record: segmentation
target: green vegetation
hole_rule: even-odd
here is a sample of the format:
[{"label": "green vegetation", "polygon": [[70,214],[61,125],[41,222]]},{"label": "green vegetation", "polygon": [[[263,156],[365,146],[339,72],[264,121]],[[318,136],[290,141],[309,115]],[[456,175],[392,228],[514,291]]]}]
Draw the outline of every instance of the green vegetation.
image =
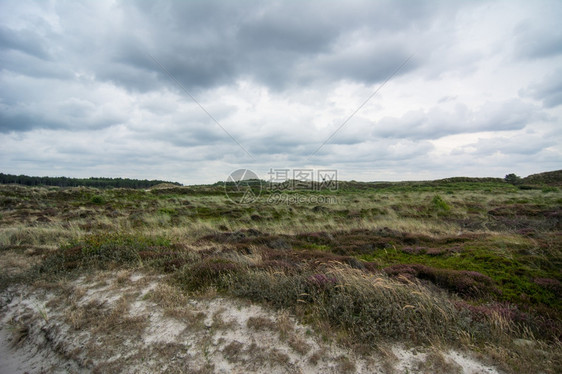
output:
[{"label": "green vegetation", "polygon": [[149,188],[161,184],[167,184],[181,186],[176,182],[170,182],[158,180],[142,180],[123,178],[97,178],[93,177],[87,178],[49,177],[41,177],[21,175],[13,175],[0,173],[0,184],[18,184],[28,186],[47,186],[70,187],[76,187],[80,186],[102,188]]},{"label": "green vegetation", "polygon": [[91,202],[95,204],[103,204],[104,202],[103,196],[95,195],[91,197]]},{"label": "green vegetation", "polygon": [[[216,292],[286,310],[320,332],[362,349],[384,341],[404,341],[414,344],[465,346],[494,358],[505,371],[556,372],[561,355],[562,319],[562,243],[561,228],[562,196],[556,177],[550,175],[525,190],[499,179],[454,178],[424,182],[378,183],[341,182],[338,191],[294,189],[285,193],[286,200],[271,200],[272,192],[267,190],[251,205],[237,205],[224,194],[224,186],[162,186],[151,190],[0,186],[0,260],[11,258],[0,278],[1,287],[20,282],[79,276],[82,272],[122,268],[143,269],[168,275],[172,285],[188,293]],[[11,265],[16,254],[25,258],[18,271]],[[514,344],[522,339],[532,342],[532,347]],[[532,185],[523,177],[523,184]]]},{"label": "green vegetation", "polygon": [[539,185],[562,186],[562,170],[558,170],[556,171],[547,172],[536,174],[530,175],[524,178],[523,178],[522,182],[526,184]]}]

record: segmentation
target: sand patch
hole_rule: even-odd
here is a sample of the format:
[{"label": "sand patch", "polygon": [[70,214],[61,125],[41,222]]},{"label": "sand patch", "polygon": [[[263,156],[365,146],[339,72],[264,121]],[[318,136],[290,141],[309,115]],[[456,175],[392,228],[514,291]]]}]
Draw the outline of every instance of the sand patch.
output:
[{"label": "sand patch", "polygon": [[391,348],[393,359],[379,355],[369,357],[361,356],[332,342],[323,340],[310,327],[300,324],[287,312],[279,312],[239,300],[221,297],[188,297],[167,283],[162,276],[123,271],[118,273],[104,272],[82,277],[50,289],[26,286],[8,288],[1,296],[0,373],[49,372],[127,372],[134,373],[173,372],[243,373],[251,372],[286,373],[397,373],[414,372],[418,369],[453,369],[460,373],[498,373],[495,369],[484,365],[464,354],[452,351],[435,354],[397,346]]}]

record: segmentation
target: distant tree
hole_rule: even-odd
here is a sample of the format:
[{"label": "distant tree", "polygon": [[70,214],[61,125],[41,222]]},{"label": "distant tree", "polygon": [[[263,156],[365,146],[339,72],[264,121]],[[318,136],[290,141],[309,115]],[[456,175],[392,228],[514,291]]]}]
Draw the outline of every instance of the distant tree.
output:
[{"label": "distant tree", "polygon": [[0,184],[18,184],[30,186],[35,186],[39,185],[50,186],[69,187],[84,186],[102,188],[117,188],[121,187],[130,188],[148,188],[159,184],[166,183],[181,186],[181,184],[176,182],[171,182],[159,180],[140,180],[124,178],[99,178],[91,177],[86,179],[82,178],[54,177],[37,177],[22,175],[13,175],[0,173]]},{"label": "distant tree", "polygon": [[504,179],[506,182],[511,184],[516,185],[521,183],[521,177],[520,177],[513,173],[509,173],[511,174],[507,174]]}]

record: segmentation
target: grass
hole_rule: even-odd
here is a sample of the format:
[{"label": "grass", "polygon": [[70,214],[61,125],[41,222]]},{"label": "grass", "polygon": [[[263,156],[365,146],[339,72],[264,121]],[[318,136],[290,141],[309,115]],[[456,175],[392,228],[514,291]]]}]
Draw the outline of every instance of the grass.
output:
[{"label": "grass", "polygon": [[401,248],[393,248],[360,257],[367,261],[376,261],[394,274],[400,274],[393,266],[403,264],[417,264],[429,266],[432,271],[438,273],[442,270],[452,270],[448,273],[453,275],[455,271],[473,271],[490,277],[498,289],[496,297],[499,300],[513,302],[526,305],[541,304],[558,308],[562,306],[557,288],[549,288],[537,283],[536,279],[555,279],[559,277],[560,259],[557,254],[554,258],[524,253],[520,253],[517,249],[518,246],[502,249],[492,242],[481,239],[478,244],[468,243],[452,248],[429,248],[405,246]]},{"label": "grass", "polygon": [[23,323],[8,323],[8,328],[11,334],[11,347],[17,347],[23,343],[27,338],[29,334],[29,326]]},{"label": "grass", "polygon": [[[562,238],[560,234],[561,190],[550,185],[525,190],[498,180],[453,179],[440,181],[369,184],[342,182],[339,191],[294,191],[303,196],[328,195],[336,199],[330,203],[269,204],[267,191],[252,205],[235,205],[224,196],[222,186],[199,186],[144,190],[77,188],[55,188],[0,186],[0,267],[10,270],[0,275],[0,288],[16,283],[71,277],[98,270],[142,269],[170,275],[171,282],[148,293],[147,298],[164,306],[166,314],[199,324],[203,321],[186,306],[186,293],[209,293],[243,298],[279,309],[284,317],[276,321],[255,318],[248,321],[248,328],[276,330],[297,354],[306,355],[312,349],[303,341],[299,341],[283,322],[291,315],[308,324],[322,334],[358,348],[380,345],[384,342],[409,342],[413,344],[467,347],[494,358],[505,371],[534,371],[555,372],[561,356],[562,318]],[[106,311],[93,304],[89,315],[83,307],[71,308],[67,317],[72,326],[79,327],[93,317],[111,326],[112,316],[124,310]],[[420,371],[455,370],[443,357],[435,356]],[[223,353],[228,360],[239,360],[250,347],[228,346]],[[340,371],[354,371],[354,363],[342,357]],[[534,342],[527,354],[515,342],[521,339]],[[280,352],[273,352],[280,365],[288,359]],[[311,352],[310,362],[322,359]]]}]

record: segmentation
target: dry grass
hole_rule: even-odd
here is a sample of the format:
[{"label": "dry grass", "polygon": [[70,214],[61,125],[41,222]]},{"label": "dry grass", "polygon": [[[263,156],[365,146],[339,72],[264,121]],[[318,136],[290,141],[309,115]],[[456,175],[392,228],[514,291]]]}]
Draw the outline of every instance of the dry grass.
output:
[{"label": "dry grass", "polygon": [[[236,294],[259,300],[268,300],[276,305],[296,307],[305,305],[309,313],[313,313],[317,319],[328,321],[335,329],[344,328],[362,340],[373,342],[381,337],[396,338],[402,337],[424,341],[430,341],[435,338],[454,338],[448,330],[457,323],[458,314],[453,305],[442,295],[430,292],[417,284],[404,285],[382,276],[369,275],[362,272],[344,267],[335,267],[328,270],[326,278],[329,283],[323,284],[309,283],[313,273],[293,276],[288,276],[270,272],[247,272],[231,286]],[[284,326],[290,326],[288,319],[282,313],[277,324],[281,335],[285,337],[291,335]]]},{"label": "dry grass", "polygon": [[66,226],[61,223],[57,223],[36,227],[17,223],[8,227],[0,228],[0,246],[43,246],[41,245],[57,246],[61,245],[72,239],[81,237],[83,232],[75,225]]},{"label": "dry grass", "polygon": [[281,339],[283,340],[287,340],[289,336],[293,335],[294,329],[294,324],[291,318],[290,314],[288,310],[283,310],[278,313],[276,324],[277,330]]},{"label": "dry grass", "polygon": [[145,317],[141,316],[129,316],[130,301],[125,297],[121,297],[117,302],[115,306],[109,307],[105,306],[103,302],[96,300],[83,305],[73,304],[67,311],[66,322],[76,330],[87,328],[102,336],[107,335],[111,335],[111,332],[120,331],[127,331],[134,334],[140,334],[146,326],[147,322]]},{"label": "dry grass", "polygon": [[318,365],[319,361],[324,357],[325,353],[325,351],[323,350],[318,350],[313,353],[310,356],[308,360],[311,364],[315,366]]},{"label": "dry grass", "polygon": [[186,295],[179,290],[178,288],[166,283],[159,283],[153,290],[149,291],[145,298],[157,304],[163,308],[164,314],[166,316],[175,318],[186,323],[191,327],[202,328],[205,317],[204,313],[193,310]]},{"label": "dry grass", "polygon": [[247,323],[247,327],[254,330],[259,331],[275,331],[277,328],[277,324],[269,318],[260,316],[256,317],[252,317],[248,318]]},{"label": "dry grass", "polygon": [[236,321],[232,320],[228,320],[226,316],[227,308],[220,308],[215,311],[211,317],[212,325],[213,330],[232,330],[237,327]]},{"label": "dry grass", "polygon": [[0,252],[0,269],[2,269],[3,275],[8,277],[17,275],[22,274],[31,269],[33,266],[38,264],[42,260],[40,256],[34,256],[33,252],[29,253],[21,253],[24,251],[18,250],[4,250]]},{"label": "dry grass", "polygon": [[352,360],[345,356],[339,356],[337,360],[338,362],[337,369],[339,373],[353,373],[356,371],[356,367]]},{"label": "dry grass", "polygon": [[286,354],[275,348],[273,348],[266,351],[266,354],[268,358],[267,362],[271,366],[279,365],[280,366],[287,366],[291,363],[290,357]]},{"label": "dry grass", "polygon": [[22,344],[27,338],[29,334],[29,326],[25,323],[20,320],[20,322],[13,322],[8,324],[8,328],[11,333],[11,340],[10,345],[11,343],[12,348],[15,348]]},{"label": "dry grass", "polygon": [[166,283],[159,283],[156,287],[148,293],[148,299],[155,302],[166,310],[171,310],[179,308],[185,308],[188,304],[188,299],[184,293],[180,292],[177,288],[170,285]]},{"label": "dry grass", "polygon": [[289,337],[287,341],[290,347],[296,352],[302,356],[306,355],[310,350],[311,348],[309,344],[303,339],[296,335],[293,335]]},{"label": "dry grass", "polygon": [[223,348],[222,353],[227,360],[232,363],[240,362],[243,360],[241,356],[243,354],[244,350],[244,344],[235,340],[227,345]]}]

